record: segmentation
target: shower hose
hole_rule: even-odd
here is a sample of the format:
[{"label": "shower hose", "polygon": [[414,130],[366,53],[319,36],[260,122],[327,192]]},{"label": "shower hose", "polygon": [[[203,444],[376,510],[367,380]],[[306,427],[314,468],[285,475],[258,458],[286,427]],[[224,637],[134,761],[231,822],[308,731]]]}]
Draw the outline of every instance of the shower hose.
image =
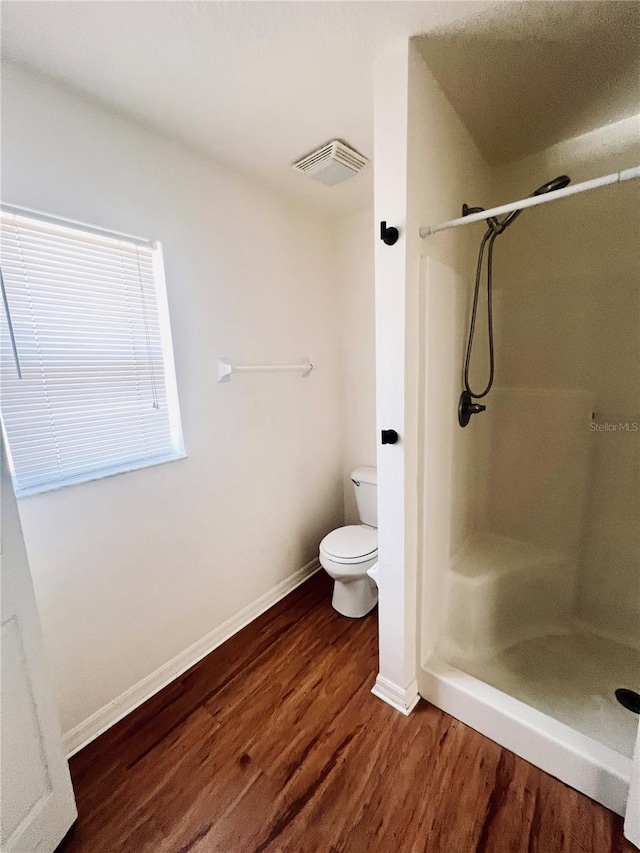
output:
[{"label": "shower hose", "polygon": [[[487,395],[492,386],[494,378],[494,344],[492,298],[492,270],[493,248],[496,237],[505,229],[498,230],[494,227],[490,227],[484,236],[480,246],[475,283],[474,296],[464,368],[464,387],[472,398],[481,399]],[[489,361],[489,377],[485,388],[481,392],[473,391],[470,386],[469,379],[470,366],[477,315],[484,253],[488,242],[487,261],[487,310]]]}]

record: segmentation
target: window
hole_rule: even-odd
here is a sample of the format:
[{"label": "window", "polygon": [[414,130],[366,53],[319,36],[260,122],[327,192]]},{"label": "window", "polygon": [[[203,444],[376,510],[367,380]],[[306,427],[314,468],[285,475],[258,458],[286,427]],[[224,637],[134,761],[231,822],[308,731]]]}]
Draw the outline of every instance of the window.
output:
[{"label": "window", "polygon": [[3,311],[0,346],[1,412],[17,495],[29,494],[184,457],[160,245],[5,206],[0,211],[0,258]]}]

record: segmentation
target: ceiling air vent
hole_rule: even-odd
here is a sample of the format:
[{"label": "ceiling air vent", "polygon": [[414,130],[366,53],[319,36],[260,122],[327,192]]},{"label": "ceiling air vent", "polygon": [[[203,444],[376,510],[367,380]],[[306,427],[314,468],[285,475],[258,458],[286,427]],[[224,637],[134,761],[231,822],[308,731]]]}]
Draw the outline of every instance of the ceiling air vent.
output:
[{"label": "ceiling air vent", "polygon": [[368,162],[366,158],[353,149],[338,140],[333,140],[297,161],[293,166],[295,170],[329,186],[335,185],[360,172]]}]

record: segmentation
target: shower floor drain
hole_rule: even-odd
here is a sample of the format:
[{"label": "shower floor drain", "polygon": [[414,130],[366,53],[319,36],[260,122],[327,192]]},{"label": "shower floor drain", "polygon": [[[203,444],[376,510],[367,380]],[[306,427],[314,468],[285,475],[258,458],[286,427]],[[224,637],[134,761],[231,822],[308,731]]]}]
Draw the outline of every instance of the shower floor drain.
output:
[{"label": "shower floor drain", "polygon": [[637,692],[627,688],[620,688],[615,691],[616,698],[622,706],[636,714],[640,714],[640,694]]}]

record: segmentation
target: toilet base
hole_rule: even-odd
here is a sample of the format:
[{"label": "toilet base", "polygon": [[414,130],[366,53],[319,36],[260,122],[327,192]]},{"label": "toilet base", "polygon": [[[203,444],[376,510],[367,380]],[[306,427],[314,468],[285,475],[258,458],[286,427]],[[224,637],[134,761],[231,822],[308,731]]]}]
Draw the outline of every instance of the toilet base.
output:
[{"label": "toilet base", "polygon": [[346,581],[335,580],[332,601],[333,608],[342,615],[351,618],[360,618],[364,616],[374,608],[378,600],[378,590],[375,584],[368,576],[361,579]]}]

